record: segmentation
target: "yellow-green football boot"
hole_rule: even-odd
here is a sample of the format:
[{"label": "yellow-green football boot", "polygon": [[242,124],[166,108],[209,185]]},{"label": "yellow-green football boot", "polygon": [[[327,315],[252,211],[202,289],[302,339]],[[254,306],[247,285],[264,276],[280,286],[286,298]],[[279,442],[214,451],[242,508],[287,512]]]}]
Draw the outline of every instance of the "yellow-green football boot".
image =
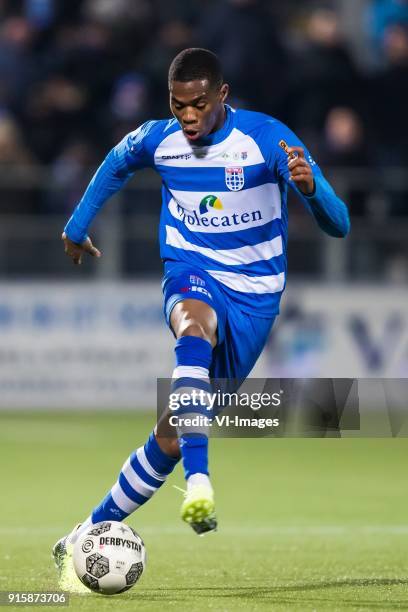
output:
[{"label": "yellow-green football boot", "polygon": [[[66,591],[72,593],[89,593],[89,591],[82,583],[76,574],[73,562],[73,544],[68,541],[68,536],[65,536],[56,542],[52,550],[52,554],[59,576],[59,586],[62,591]],[[76,529],[80,526],[79,524]]]},{"label": "yellow-green football boot", "polygon": [[215,513],[214,493],[211,487],[200,484],[198,484],[188,489],[185,493],[185,497],[181,509],[181,516],[182,520],[189,524],[198,535],[203,535],[208,532],[216,531],[217,527],[217,521]]}]

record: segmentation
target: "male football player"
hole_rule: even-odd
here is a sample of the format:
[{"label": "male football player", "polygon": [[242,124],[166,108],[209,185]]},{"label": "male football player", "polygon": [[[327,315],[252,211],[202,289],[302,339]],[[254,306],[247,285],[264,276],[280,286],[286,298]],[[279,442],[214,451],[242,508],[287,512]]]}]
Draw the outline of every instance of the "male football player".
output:
[{"label": "male football player", "polygon": [[[210,390],[210,378],[243,379],[248,376],[262,350],[279,309],[279,303],[286,283],[287,209],[287,193],[290,186],[324,232],[335,237],[345,237],[350,227],[347,207],[336,195],[308,151],[294,133],[278,120],[261,113],[234,109],[226,104],[229,89],[223,78],[219,59],[209,50],[195,48],[182,51],[171,63],[168,79],[172,118],[147,122],[129,134],[109,153],[96,173],[66,226],[62,237],[67,255],[80,265],[84,254],[101,257],[87,233],[94,217],[111,195],[120,190],[134,173],[145,167],[154,168],[162,178],[162,208],[159,232],[161,255],[164,265],[163,293],[166,322],[175,338],[175,368],[172,375],[174,389]],[[152,497],[181,458],[188,484],[180,515],[199,534],[214,530],[216,526],[214,499],[208,468],[208,439],[205,433],[190,435],[180,430],[176,438],[159,437],[155,429],[144,445],[135,450],[125,462],[114,485],[88,518],[54,546],[54,557],[59,568],[62,588],[73,588],[72,547],[78,536],[96,522],[124,519]],[[200,413],[200,408],[192,405],[188,411]]]}]

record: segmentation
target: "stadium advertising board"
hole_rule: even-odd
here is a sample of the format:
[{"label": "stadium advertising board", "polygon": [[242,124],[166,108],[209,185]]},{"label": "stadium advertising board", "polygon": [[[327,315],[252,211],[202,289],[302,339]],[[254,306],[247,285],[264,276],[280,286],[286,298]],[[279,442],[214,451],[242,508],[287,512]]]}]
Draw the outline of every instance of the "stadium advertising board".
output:
[{"label": "stadium advertising board", "polygon": [[[0,327],[2,340],[0,350],[0,408],[153,408],[156,403],[156,379],[170,377],[173,366],[172,338],[164,323],[161,292],[158,281],[133,283],[72,285],[68,284],[1,284]],[[252,373],[252,377],[344,377],[405,378],[408,374],[408,291],[397,289],[382,291],[372,287],[358,288],[298,286],[293,284],[288,290],[280,316],[261,359]]]}]

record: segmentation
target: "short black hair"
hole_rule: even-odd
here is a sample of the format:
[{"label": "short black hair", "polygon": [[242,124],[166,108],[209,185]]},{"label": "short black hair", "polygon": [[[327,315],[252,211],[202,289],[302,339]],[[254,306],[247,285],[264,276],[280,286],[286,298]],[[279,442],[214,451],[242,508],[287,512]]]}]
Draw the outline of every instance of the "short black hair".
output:
[{"label": "short black hair", "polygon": [[175,57],[170,65],[168,79],[169,89],[173,81],[187,82],[195,80],[208,80],[211,86],[216,88],[221,86],[223,82],[223,77],[221,64],[217,56],[212,52],[206,49],[200,48],[189,48],[182,51]]}]

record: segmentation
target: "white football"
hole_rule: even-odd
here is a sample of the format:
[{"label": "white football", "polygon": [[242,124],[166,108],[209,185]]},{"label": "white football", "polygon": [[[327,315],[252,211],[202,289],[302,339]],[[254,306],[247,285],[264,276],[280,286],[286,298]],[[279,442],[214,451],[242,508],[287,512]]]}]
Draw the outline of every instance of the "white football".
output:
[{"label": "white football", "polygon": [[146,553],[144,544],[142,539],[129,525],[114,521],[107,521],[95,524],[79,537],[74,546],[73,553],[73,559],[75,570],[81,582],[91,590],[95,592],[107,595],[117,594],[128,590],[138,581],[146,566]]}]

